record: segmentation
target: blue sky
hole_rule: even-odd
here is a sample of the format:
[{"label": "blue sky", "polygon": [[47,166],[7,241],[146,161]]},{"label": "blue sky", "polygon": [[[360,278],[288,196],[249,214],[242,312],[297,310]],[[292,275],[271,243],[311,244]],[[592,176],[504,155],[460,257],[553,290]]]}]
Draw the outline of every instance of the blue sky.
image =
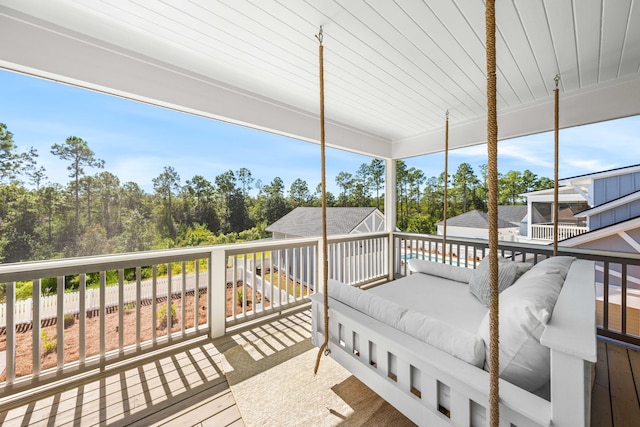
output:
[{"label": "blue sky", "polygon": [[[152,179],[160,174],[165,166],[173,166],[178,172],[183,184],[195,175],[201,175],[213,183],[216,176],[230,169],[235,171],[242,167],[249,169],[255,178],[267,184],[276,176],[282,178],[287,190],[296,177],[306,180],[312,193],[320,181],[320,150],[318,145],[189,115],[39,79],[0,70],[0,122],[7,124],[20,151],[34,146],[39,152],[38,164],[44,166],[49,181],[65,184],[69,181],[66,162],[50,154],[51,144],[63,142],[69,136],[77,136],[87,141],[97,157],[105,161],[105,169],[119,177],[121,182],[136,181],[146,192],[153,192]],[[561,178],[640,163],[640,116],[564,130],[560,133],[560,159],[559,174]],[[553,177],[553,133],[545,133],[500,142],[498,166],[501,173],[529,169],[540,176]],[[372,158],[329,148],[326,154],[328,189],[338,195],[334,177],[341,171],[355,173],[362,163],[370,163]],[[486,163],[486,144],[450,151],[449,170],[453,174],[461,162],[469,162],[479,176],[479,165]],[[444,164],[444,153],[406,159],[407,164],[422,169],[427,177],[440,175]],[[98,171],[87,169],[92,174]]]}]

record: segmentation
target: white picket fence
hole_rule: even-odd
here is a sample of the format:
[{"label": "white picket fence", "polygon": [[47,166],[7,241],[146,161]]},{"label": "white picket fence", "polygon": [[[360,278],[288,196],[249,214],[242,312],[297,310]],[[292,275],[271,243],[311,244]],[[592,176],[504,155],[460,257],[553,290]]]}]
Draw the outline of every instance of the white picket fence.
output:
[{"label": "white picket fence", "polygon": [[[14,308],[15,325],[31,323],[33,312],[33,299],[29,298],[25,300],[16,301]],[[41,296],[40,317],[43,321],[57,317],[57,295]],[[64,294],[64,314],[79,314],[80,300],[80,293],[77,291]],[[98,310],[100,306],[100,289],[86,289],[85,296],[85,304],[87,312]],[[107,308],[119,306],[119,286],[115,285],[105,287],[105,300]],[[123,284],[124,298],[124,304],[135,303],[136,299],[136,282]],[[141,283],[141,301],[149,300],[153,298],[152,280],[146,280]],[[156,298],[163,298],[167,297],[168,283],[168,278],[157,279]],[[174,275],[172,279],[171,289],[173,294],[180,293],[182,288],[182,275]],[[186,292],[193,291],[195,287],[195,274],[188,274],[186,278]],[[4,328],[6,324],[6,304],[2,303],[0,307],[0,328]],[[200,272],[199,289],[207,289],[207,272]]]}]

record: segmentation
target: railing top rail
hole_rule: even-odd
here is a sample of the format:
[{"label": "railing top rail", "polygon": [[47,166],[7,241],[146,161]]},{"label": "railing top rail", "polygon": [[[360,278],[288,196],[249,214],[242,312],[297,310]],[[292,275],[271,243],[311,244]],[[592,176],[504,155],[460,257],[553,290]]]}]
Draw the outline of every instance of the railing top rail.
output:
[{"label": "railing top rail", "polygon": [[15,263],[0,265],[0,283],[11,281],[30,280],[41,278],[86,273],[91,273],[104,270],[112,270],[172,262],[176,262],[209,257],[211,252],[211,246],[207,247],[200,247],[162,250],[83,257]]},{"label": "railing top rail", "polygon": [[[230,256],[254,252],[269,250],[279,250],[305,246],[315,245],[319,242],[320,236],[315,237],[298,238],[275,240],[262,240],[218,246],[214,247],[224,249],[226,254]],[[371,233],[360,233],[341,235],[334,235],[327,238],[328,243],[337,243],[345,241],[354,241],[378,237],[386,237],[390,234],[386,232],[373,232]]]},{"label": "railing top rail", "polygon": [[[579,258],[597,261],[607,261],[613,263],[623,263],[635,265],[640,265],[640,254],[634,253],[626,253],[614,251],[599,250],[565,247],[559,246],[558,251],[559,255],[575,256]],[[516,252],[523,252],[534,253],[544,255],[551,255],[553,251],[551,246],[532,243],[516,242],[498,241],[499,250],[510,250]],[[447,237],[447,244],[456,244],[474,246],[479,248],[488,247],[488,241],[483,239],[465,238],[455,238]],[[400,232],[395,232],[394,236],[407,239],[426,239],[434,241],[442,241],[442,236]]]},{"label": "railing top rail", "polygon": [[299,247],[316,245],[318,241],[318,238],[297,238],[293,239],[269,240],[262,240],[215,246],[214,249],[223,250],[227,256],[240,255],[255,252],[272,251]]},{"label": "railing top rail", "polygon": [[371,232],[369,233],[356,233],[352,234],[340,235],[329,236],[327,239],[328,243],[338,243],[342,242],[362,240],[366,239],[384,237],[388,237],[390,233],[386,232]]}]

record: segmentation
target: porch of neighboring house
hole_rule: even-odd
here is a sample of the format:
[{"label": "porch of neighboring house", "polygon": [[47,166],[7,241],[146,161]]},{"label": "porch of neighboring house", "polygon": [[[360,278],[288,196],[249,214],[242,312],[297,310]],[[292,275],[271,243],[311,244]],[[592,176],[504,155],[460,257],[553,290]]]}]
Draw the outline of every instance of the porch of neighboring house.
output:
[{"label": "porch of neighboring house", "polygon": [[[1,425],[58,425],[73,426],[110,425],[196,425],[200,426],[309,425],[323,426],[340,425],[364,426],[379,425],[410,426],[411,422],[331,359],[323,356],[318,376],[312,374],[317,350],[310,342],[310,312],[308,308],[299,308],[288,313],[242,328],[227,336],[214,340],[200,338],[139,359],[107,369],[96,377],[82,378],[39,392],[33,392],[17,406],[9,404],[0,414]],[[592,399],[592,426],[630,426],[640,418],[640,353],[638,349],[599,339],[595,382]]]}]

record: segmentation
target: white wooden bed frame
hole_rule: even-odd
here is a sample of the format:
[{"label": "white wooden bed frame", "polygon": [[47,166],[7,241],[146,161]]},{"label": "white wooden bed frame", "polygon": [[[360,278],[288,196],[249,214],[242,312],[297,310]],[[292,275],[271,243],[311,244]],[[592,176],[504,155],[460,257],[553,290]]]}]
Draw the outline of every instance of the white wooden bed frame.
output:
[{"label": "white wooden bed frame", "polygon": [[[360,312],[330,297],[329,302],[329,342],[330,356],[416,424],[428,426],[447,425],[472,426],[488,424],[489,388],[489,373],[469,364]],[[593,365],[596,361],[596,343],[594,261],[577,260],[572,263],[551,318],[541,338],[541,343],[551,350],[551,401],[546,400],[503,380],[500,380],[500,426],[589,426]],[[318,347],[324,342],[324,307],[322,294],[312,295],[312,342]],[[439,391],[449,389],[448,416],[439,410]],[[477,417],[479,412],[486,416]]]}]

